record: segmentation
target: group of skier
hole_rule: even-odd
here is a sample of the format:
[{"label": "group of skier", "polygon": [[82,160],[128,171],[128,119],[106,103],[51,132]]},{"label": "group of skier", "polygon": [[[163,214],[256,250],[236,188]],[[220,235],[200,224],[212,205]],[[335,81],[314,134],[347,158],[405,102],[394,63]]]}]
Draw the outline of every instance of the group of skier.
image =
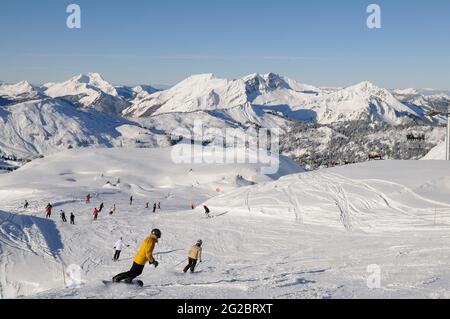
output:
[{"label": "group of skier", "polygon": [[[158,267],[159,263],[153,256],[153,252],[156,244],[162,235],[161,231],[157,228],[152,230],[149,236],[145,238],[133,260],[133,263],[129,271],[118,274],[112,278],[112,282],[116,283],[122,281],[131,284],[135,278],[141,275],[147,263],[154,266],[155,268]],[[183,271],[185,273],[189,271],[194,274],[195,268],[198,262],[202,263],[202,248],[203,242],[200,238],[190,249],[188,255],[188,262]],[[125,245],[122,240],[122,238],[119,239],[114,246],[115,252],[113,259],[115,262],[119,259],[121,251]]]},{"label": "group of skier", "polygon": [[[60,215],[62,222],[66,223],[67,221],[65,212],[62,209]],[[75,216],[72,211],[70,215],[70,223],[71,225],[75,225]]]},{"label": "group of skier", "polygon": [[[154,203],[153,206],[153,213],[156,213],[157,208],[159,210],[161,210],[161,204],[159,201],[158,203]],[[151,203],[147,202],[145,208],[148,209],[150,208],[150,204]]]},{"label": "group of skier", "polygon": [[[129,271],[117,275],[113,277],[113,282],[119,282],[123,281],[127,283],[132,283],[133,279],[141,275],[147,262],[157,268],[160,263],[154,259],[153,252],[156,244],[161,237],[161,231],[155,228],[151,232],[149,236],[144,240],[133,260],[133,263]],[[194,273],[198,262],[202,263],[202,249],[203,241],[199,239],[190,249],[188,253],[188,259],[187,264],[183,270],[184,273],[189,272]],[[114,252],[113,261],[118,261],[122,250],[126,247],[130,247],[130,245],[124,244],[122,236],[114,245]],[[96,206],[93,211],[94,220],[97,220],[99,214],[104,208],[104,203],[101,203],[98,209]],[[53,206],[50,202],[45,208],[46,218],[51,218]],[[62,222],[67,223],[66,213],[61,209],[60,214]],[[156,212],[157,209],[161,209],[161,202],[153,203],[153,212]],[[75,216],[72,211],[70,215],[70,224],[75,225]],[[89,204],[92,198],[91,194],[87,194],[85,198],[86,203]],[[209,219],[210,210],[207,206],[203,206],[206,215]],[[109,213],[112,216],[116,211],[116,204],[113,205]],[[29,206],[28,201],[25,201],[24,206],[26,210]],[[133,205],[133,196],[130,196],[130,205]],[[148,201],[146,204],[146,209],[150,208]]]},{"label": "group of skier", "polygon": [[[94,221],[95,220],[99,219],[98,218],[99,213],[104,209],[104,203],[101,203],[99,207],[100,208],[95,207],[92,213]],[[50,203],[49,202],[45,208],[46,218],[51,218],[53,207],[54,206]],[[153,212],[155,213],[157,209],[161,211],[161,203],[159,202],[153,204]],[[116,211],[116,204],[114,203],[109,212],[109,215],[113,215]],[[86,204],[90,203],[92,198],[91,194],[87,194],[85,198]],[[23,206],[24,209],[28,209],[29,205],[29,203],[26,199]],[[61,219],[65,222],[67,221],[65,215],[65,213],[61,213]],[[71,212],[71,224],[74,224],[74,220],[75,216]],[[130,199],[130,205],[134,204],[133,203],[133,196],[131,196]],[[147,201],[146,206],[147,210],[149,208],[149,204]]]}]

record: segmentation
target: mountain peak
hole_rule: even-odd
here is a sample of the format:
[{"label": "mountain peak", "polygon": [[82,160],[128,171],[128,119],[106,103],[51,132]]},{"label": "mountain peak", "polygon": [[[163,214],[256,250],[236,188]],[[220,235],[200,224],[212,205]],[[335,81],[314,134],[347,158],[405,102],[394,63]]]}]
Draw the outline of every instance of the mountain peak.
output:
[{"label": "mountain peak", "polygon": [[91,83],[97,83],[102,82],[107,83],[99,73],[94,73],[96,72],[92,73],[81,74],[74,77],[69,80],[70,81],[88,84]]},{"label": "mountain peak", "polygon": [[27,81],[22,81],[15,84],[7,85],[9,84],[4,84],[0,86],[0,95],[11,96],[11,97],[23,95],[29,95],[33,96],[37,94],[37,90]]},{"label": "mountain peak", "polygon": [[118,96],[118,94],[114,87],[111,84],[104,80],[102,76],[98,73],[88,73],[86,74],[82,74],[75,76],[64,82],[60,83],[47,84],[46,94],[52,97],[66,96],[83,94],[86,95],[92,95],[93,92],[98,93],[102,92],[112,96]]},{"label": "mountain peak", "polygon": [[369,81],[363,81],[351,87],[352,88],[358,89],[364,91],[371,91],[375,89],[378,90],[381,88],[379,87],[373,83]]}]

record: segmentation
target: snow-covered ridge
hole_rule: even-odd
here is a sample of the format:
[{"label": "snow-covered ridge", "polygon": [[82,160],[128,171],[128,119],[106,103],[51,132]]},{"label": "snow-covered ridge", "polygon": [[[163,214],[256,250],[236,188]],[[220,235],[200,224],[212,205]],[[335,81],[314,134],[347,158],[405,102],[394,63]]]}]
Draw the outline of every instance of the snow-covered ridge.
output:
[{"label": "snow-covered ridge", "polygon": [[257,74],[248,75],[240,79],[232,80],[222,79],[218,78],[212,74],[202,74],[191,76],[169,89],[152,95],[145,99],[139,101],[125,111],[124,114],[136,117],[142,117],[167,113],[180,112],[208,111],[234,108],[249,103],[258,104],[257,98],[264,99],[265,96],[277,91],[285,92],[286,96],[295,95],[301,96],[319,93],[320,89],[312,86],[301,84],[293,80],[271,73],[263,75]]},{"label": "snow-covered ridge", "polygon": [[45,155],[71,147],[75,148],[93,145],[104,147],[120,146],[124,137],[117,129],[122,126],[127,125],[138,129],[137,124],[119,117],[108,115],[94,110],[78,108],[68,102],[47,98],[0,107],[0,154],[14,155],[20,158],[27,158]]},{"label": "snow-covered ridge", "polygon": [[114,96],[118,96],[116,89],[110,84],[104,80],[100,74],[96,73],[89,73],[85,75],[79,75],[72,78],[64,82],[60,83],[52,83],[43,85],[47,88],[45,91],[46,94],[51,97],[57,97],[73,95],[78,95],[82,94],[89,95],[94,91],[95,92],[101,91],[107,94]]},{"label": "snow-covered ridge", "polygon": [[[401,124],[414,119],[430,121],[425,115],[425,111],[420,110],[420,106],[400,102],[389,90],[379,87],[367,81],[347,88],[321,89],[312,85],[302,84],[294,80],[272,73],[263,75],[252,74],[236,80],[220,79],[211,74],[204,74],[192,76],[174,86],[168,90],[154,94],[138,101],[124,111],[125,115],[136,117],[145,117],[168,113],[182,113],[228,109],[249,103],[256,106],[279,112],[287,118],[295,120],[309,120],[324,124],[340,121],[351,121],[363,118],[370,118],[385,121],[391,124]],[[411,90],[397,92],[398,94],[411,93]]]},{"label": "snow-covered ridge", "polygon": [[9,85],[7,84],[0,84],[0,97],[13,100],[20,100],[37,98],[41,92],[37,88],[33,86],[27,81],[23,81],[16,84]]},{"label": "snow-covered ridge", "polygon": [[415,110],[400,102],[386,89],[381,88],[370,82],[362,82],[358,84],[326,95],[314,97],[309,101],[306,107],[315,111],[318,117],[317,121],[322,124],[342,121],[357,120],[364,116],[372,117],[393,124],[398,124],[402,123],[405,117],[413,117],[420,118],[421,116]]},{"label": "snow-covered ridge", "polygon": [[99,73],[89,73],[88,74],[75,76],[67,81],[60,83],[52,83],[44,85],[45,89],[44,93],[53,98],[66,98],[75,103],[87,107],[96,109],[96,110],[111,114],[119,114],[128,106],[128,102],[122,99],[114,87],[103,79]]}]

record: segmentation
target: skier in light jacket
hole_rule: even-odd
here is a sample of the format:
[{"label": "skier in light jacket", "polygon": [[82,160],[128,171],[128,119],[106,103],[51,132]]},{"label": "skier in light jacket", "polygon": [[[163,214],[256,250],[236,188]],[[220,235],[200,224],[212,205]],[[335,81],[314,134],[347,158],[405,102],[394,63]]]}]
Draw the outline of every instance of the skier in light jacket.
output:
[{"label": "skier in light jacket", "polygon": [[197,261],[202,262],[202,244],[203,244],[202,240],[198,240],[196,244],[193,246],[191,248],[188,255],[188,265],[183,269],[184,273],[186,273],[189,269],[191,273],[194,273],[196,265],[197,265]]},{"label": "skier in light jacket", "polygon": [[121,237],[115,244],[114,246],[115,252],[113,259],[114,261],[118,261],[120,257],[121,252],[125,246],[128,247],[130,246],[123,243],[123,238]]}]

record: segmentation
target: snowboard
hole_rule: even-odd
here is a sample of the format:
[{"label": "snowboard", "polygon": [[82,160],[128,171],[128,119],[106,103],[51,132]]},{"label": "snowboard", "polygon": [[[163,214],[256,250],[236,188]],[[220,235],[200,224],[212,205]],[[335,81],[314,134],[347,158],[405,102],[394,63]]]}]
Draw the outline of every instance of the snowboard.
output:
[{"label": "snowboard", "polygon": [[143,287],[144,285],[143,281],[139,280],[134,280],[130,283],[127,283],[123,281],[119,282],[114,282],[105,280],[101,281],[107,286],[112,285],[119,284],[134,285],[139,287]]}]

